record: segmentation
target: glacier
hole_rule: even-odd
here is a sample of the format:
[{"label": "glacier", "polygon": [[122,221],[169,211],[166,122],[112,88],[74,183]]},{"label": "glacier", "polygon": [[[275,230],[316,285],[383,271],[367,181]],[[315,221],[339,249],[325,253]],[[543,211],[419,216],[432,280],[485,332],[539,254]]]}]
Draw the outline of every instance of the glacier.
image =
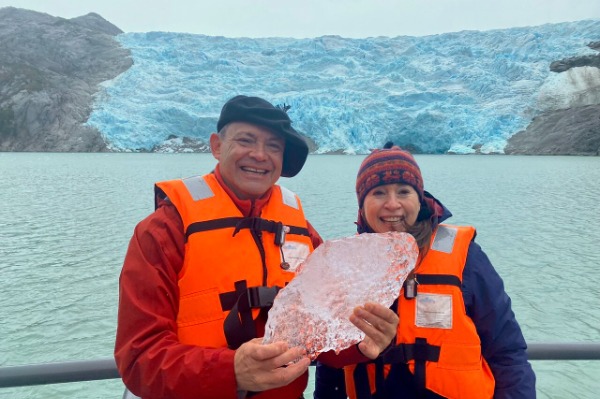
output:
[{"label": "glacier", "polygon": [[[184,139],[206,144],[215,127],[221,107],[226,100],[238,94],[261,96],[275,104],[287,104],[294,127],[312,139],[315,153],[363,154],[389,140],[418,153],[502,153],[508,138],[526,127],[536,115],[554,106],[568,107],[575,77],[563,78],[548,69],[551,62],[569,57],[598,54],[586,45],[600,39],[600,19],[485,31],[465,31],[418,37],[407,36],[354,39],[332,36],[305,39],[283,38],[233,38],[169,32],[122,33],[116,39],[132,53],[133,66],[115,79],[103,83],[87,123],[98,129],[113,151],[164,151],[167,143]],[[570,75],[580,73],[600,84],[600,73],[576,67]]]}]

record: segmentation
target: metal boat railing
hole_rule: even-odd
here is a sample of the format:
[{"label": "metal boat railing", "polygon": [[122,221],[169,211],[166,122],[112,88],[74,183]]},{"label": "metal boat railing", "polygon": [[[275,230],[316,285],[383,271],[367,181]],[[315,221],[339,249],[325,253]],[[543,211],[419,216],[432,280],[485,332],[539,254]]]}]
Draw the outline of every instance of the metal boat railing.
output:
[{"label": "metal boat railing", "polygon": [[[6,366],[0,367],[0,388],[27,386],[88,381],[120,378],[113,357],[104,359],[50,363],[15,366]],[[568,361],[589,360],[600,360],[600,341],[590,343],[532,343],[528,345],[528,356],[531,361],[548,360],[564,360]]]}]

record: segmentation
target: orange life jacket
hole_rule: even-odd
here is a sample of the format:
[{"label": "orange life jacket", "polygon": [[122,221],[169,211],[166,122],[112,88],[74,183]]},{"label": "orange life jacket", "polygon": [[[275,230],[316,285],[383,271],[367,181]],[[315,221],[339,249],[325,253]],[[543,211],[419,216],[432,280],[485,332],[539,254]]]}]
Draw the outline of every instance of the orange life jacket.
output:
[{"label": "orange life jacket", "polygon": [[[256,321],[260,312],[268,310],[278,289],[285,286],[294,276],[295,269],[313,250],[300,200],[294,193],[280,186],[274,185],[269,201],[262,210],[260,217],[244,217],[240,211],[212,174],[156,183],[156,188],[161,190],[176,207],[182,219],[186,238],[184,263],[179,275],[179,310],[177,318],[178,337],[181,343],[210,347],[228,347],[235,349],[244,342],[256,337]],[[307,384],[307,375],[287,386],[277,390],[266,391],[255,397],[300,397]],[[293,386],[292,392],[278,391]]]},{"label": "orange life jacket", "polygon": [[[447,398],[454,399],[493,398],[495,381],[487,362],[482,356],[480,340],[473,321],[467,316],[461,289],[462,276],[470,243],[475,235],[474,227],[442,225],[435,230],[429,251],[415,272],[416,297],[408,298],[405,294],[411,282],[411,276],[405,284],[398,299],[398,313],[400,318],[395,345],[373,364],[358,367],[366,371],[366,376],[362,377],[356,373],[357,365],[345,367],[346,387],[350,398],[368,397],[378,389],[383,389],[383,381],[395,363],[406,363],[415,378],[418,389],[427,389]],[[355,377],[364,382],[355,381]],[[357,396],[357,392],[366,394]]]}]

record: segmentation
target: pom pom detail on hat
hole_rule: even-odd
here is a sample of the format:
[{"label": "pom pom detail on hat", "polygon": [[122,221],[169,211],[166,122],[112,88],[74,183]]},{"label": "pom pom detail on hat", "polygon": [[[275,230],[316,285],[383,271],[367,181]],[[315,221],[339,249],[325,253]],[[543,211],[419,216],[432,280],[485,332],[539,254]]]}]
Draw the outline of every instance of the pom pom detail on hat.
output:
[{"label": "pom pom detail on hat", "polygon": [[356,191],[359,208],[362,208],[364,200],[369,191],[378,186],[397,183],[409,185],[413,187],[418,194],[420,200],[423,200],[424,193],[423,178],[419,167],[413,156],[407,151],[403,150],[397,146],[390,146],[386,143],[386,148],[373,150],[363,161],[358,171],[356,183]]},{"label": "pom pom detail on hat", "polygon": [[283,157],[283,162],[281,176],[286,177],[291,177],[300,172],[306,160],[309,151],[307,143],[304,139],[291,125],[291,121],[284,109],[274,106],[264,99],[257,97],[251,97],[243,95],[238,95],[227,101],[222,108],[219,119],[217,123],[217,131],[220,131],[227,124],[233,122],[245,122],[265,127],[285,140],[285,147]]}]

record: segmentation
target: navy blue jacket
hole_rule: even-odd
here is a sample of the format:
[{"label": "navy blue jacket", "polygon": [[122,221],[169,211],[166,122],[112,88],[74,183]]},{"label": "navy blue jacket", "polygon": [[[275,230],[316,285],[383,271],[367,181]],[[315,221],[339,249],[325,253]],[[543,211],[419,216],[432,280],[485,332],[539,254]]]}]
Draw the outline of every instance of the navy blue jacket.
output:
[{"label": "navy blue jacket", "polygon": [[[481,341],[483,356],[489,364],[495,379],[494,399],[531,399],[536,397],[534,372],[527,358],[526,350],[527,346],[520,327],[511,308],[511,300],[505,291],[503,282],[486,255],[478,244],[473,241],[470,245],[463,274],[462,291],[467,313],[474,322]],[[314,399],[331,399],[346,398],[342,370],[336,369],[317,363]],[[386,398],[416,398],[414,379],[407,366],[395,367],[395,373],[388,375],[386,383]],[[444,207],[439,221],[445,220],[453,215]],[[437,394],[428,391],[426,398],[441,398]]]}]

